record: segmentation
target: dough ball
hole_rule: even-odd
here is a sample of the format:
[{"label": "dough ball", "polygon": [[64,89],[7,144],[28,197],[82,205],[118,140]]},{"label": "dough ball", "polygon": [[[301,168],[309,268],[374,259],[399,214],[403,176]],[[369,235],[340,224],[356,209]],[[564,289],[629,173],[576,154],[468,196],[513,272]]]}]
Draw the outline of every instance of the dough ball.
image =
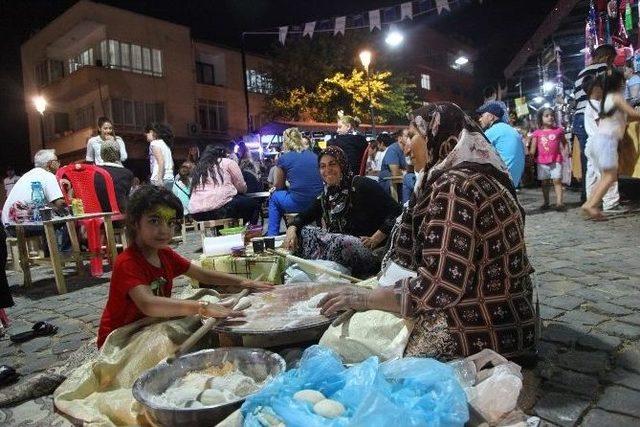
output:
[{"label": "dough ball", "polygon": [[314,405],[318,402],[326,399],[324,395],[320,392],[316,390],[309,389],[305,389],[297,392],[292,396],[295,400],[308,402]]},{"label": "dough ball", "polygon": [[346,410],[344,406],[340,402],[333,400],[329,399],[325,399],[318,402],[314,405],[313,409],[315,413],[326,418],[336,418],[341,416]]},{"label": "dough ball", "polygon": [[224,403],[227,401],[226,396],[221,391],[213,389],[208,389],[203,391],[199,399],[200,403],[201,403],[205,406],[212,406]]}]

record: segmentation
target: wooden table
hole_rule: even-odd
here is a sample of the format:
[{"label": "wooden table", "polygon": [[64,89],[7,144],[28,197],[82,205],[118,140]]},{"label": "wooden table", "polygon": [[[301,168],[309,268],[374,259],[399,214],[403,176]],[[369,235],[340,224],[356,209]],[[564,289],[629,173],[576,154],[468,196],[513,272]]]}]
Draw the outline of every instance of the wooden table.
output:
[{"label": "wooden table", "polygon": [[[39,222],[29,222],[15,225],[16,234],[20,259],[20,265],[24,274],[24,285],[28,287],[32,284],[30,269],[30,260],[26,243],[25,226],[43,226],[50,255],[49,260],[52,265],[57,289],[59,294],[66,293],[67,291],[63,270],[64,262],[70,259],[75,261],[79,274],[83,273],[83,259],[88,258],[94,254],[81,250],[76,229],[77,221],[98,218],[102,218],[104,222],[107,241],[107,253],[112,263],[114,262],[117,254],[112,220],[113,212],[103,212],[82,215],[78,216],[56,217],[50,220]],[[70,255],[62,255],[58,248],[54,226],[65,223],[71,240],[72,250]]]}]

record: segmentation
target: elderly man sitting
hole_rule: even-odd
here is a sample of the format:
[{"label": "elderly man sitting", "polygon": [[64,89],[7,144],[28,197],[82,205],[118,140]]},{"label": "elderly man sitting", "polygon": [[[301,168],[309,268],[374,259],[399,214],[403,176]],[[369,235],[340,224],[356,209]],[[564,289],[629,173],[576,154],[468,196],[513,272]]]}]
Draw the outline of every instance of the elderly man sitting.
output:
[{"label": "elderly man sitting", "polygon": [[503,122],[504,109],[500,102],[496,101],[489,101],[476,111],[479,115],[479,121],[484,133],[487,138],[495,148],[502,159],[507,165],[511,179],[515,187],[518,187],[524,170],[525,162],[525,153],[521,135],[517,130],[508,124]]}]

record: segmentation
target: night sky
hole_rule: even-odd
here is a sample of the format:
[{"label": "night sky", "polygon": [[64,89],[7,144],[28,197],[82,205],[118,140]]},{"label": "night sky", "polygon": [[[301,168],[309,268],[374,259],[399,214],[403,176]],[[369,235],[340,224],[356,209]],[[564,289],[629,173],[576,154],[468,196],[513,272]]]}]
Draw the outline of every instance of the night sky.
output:
[{"label": "night sky", "polygon": [[[402,0],[339,0],[189,0],[185,1],[141,0],[103,0],[99,2],[189,26],[193,37],[233,46],[239,45],[239,32],[276,27],[280,25],[299,24],[309,21],[365,11],[397,4]],[[426,20],[416,19],[416,24],[430,25],[443,32],[463,37],[479,51],[475,75],[479,88],[500,79],[504,68],[539,25],[558,0],[484,0],[481,6],[477,0],[465,0],[467,4],[441,16]],[[26,115],[24,109],[20,63],[20,45],[39,29],[73,5],[77,0],[0,0],[0,27],[3,33],[0,67],[0,174],[10,164],[21,170],[29,168],[30,162],[27,145]],[[268,48],[276,36],[254,41],[254,49]]]}]

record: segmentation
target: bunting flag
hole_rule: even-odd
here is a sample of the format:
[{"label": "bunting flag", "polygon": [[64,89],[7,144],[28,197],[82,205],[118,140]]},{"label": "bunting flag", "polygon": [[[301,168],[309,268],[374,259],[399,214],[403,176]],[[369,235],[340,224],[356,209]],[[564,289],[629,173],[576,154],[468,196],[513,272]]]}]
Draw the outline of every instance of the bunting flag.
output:
[{"label": "bunting flag", "polygon": [[449,0],[435,0],[437,12],[439,14],[441,14],[443,10],[446,10],[450,12]]},{"label": "bunting flag", "polygon": [[286,38],[288,29],[288,26],[281,26],[283,27],[279,27],[279,40],[282,45],[286,44],[285,43]]},{"label": "bunting flag", "polygon": [[372,10],[368,12],[369,20],[369,25],[370,31],[373,31],[377,27],[380,31],[381,29],[381,22],[380,11],[381,10],[377,9],[376,10]]},{"label": "bunting flag", "polygon": [[315,29],[316,21],[312,21],[314,22],[309,22],[305,24],[302,37],[303,36],[304,37],[308,35],[311,39],[313,37],[314,29]]},{"label": "bunting flag", "polygon": [[412,2],[406,2],[401,4],[401,15],[400,19],[401,21],[405,19],[406,18],[413,19],[413,13]]},{"label": "bunting flag", "polygon": [[342,17],[338,17],[335,19],[334,36],[340,33],[344,36],[346,24],[346,18],[347,17],[343,16]]}]

